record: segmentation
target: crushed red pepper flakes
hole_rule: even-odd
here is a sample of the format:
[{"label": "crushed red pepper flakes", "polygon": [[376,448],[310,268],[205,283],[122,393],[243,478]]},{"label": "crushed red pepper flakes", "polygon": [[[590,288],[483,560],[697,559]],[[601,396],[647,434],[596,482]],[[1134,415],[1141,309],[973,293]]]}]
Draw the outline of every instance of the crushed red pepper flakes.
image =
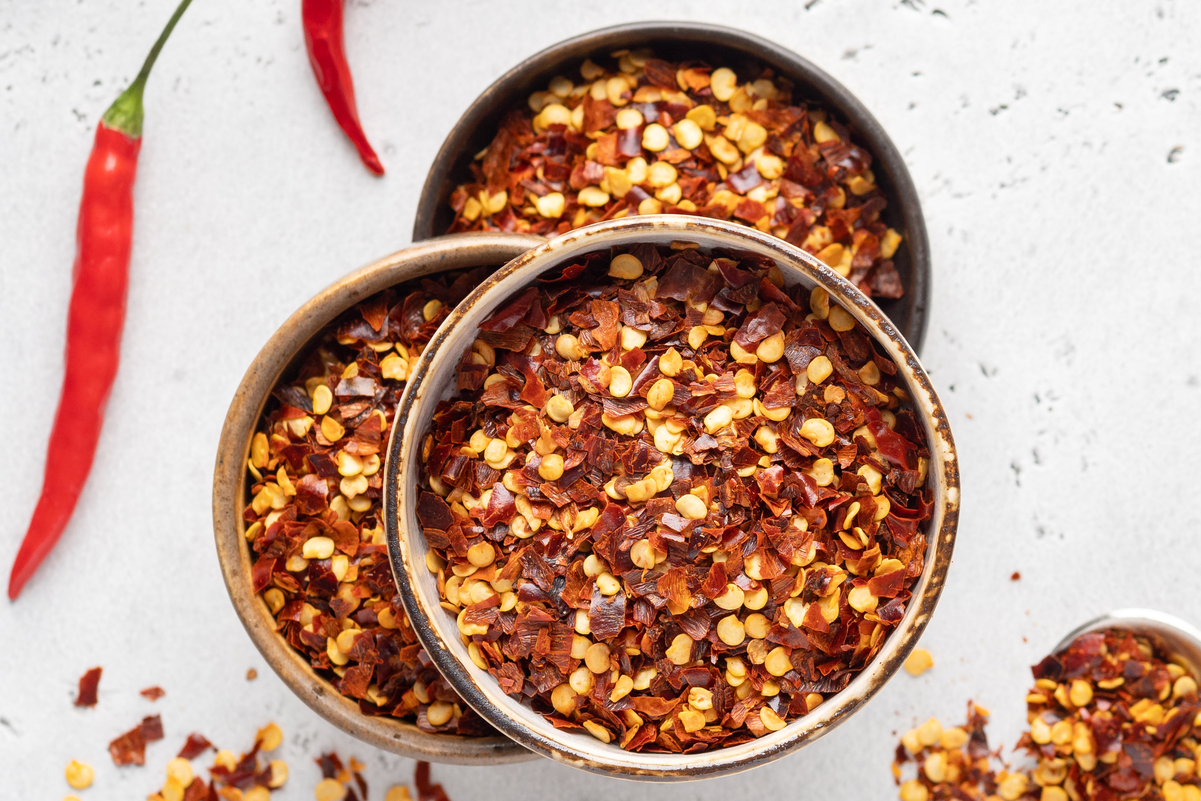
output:
[{"label": "crushed red pepper flakes", "polygon": [[1048,657],[1031,669],[1036,683],[1026,698],[1030,727],[1017,744],[1039,762],[1031,777],[1040,786],[1062,786],[1067,796],[1105,799],[1162,797],[1166,801],[1201,800],[1196,764],[1201,757],[1201,707],[1197,678],[1182,664],[1170,659],[1154,641],[1117,629],[1080,635],[1065,651]]},{"label": "crushed red pepper flakes", "polygon": [[190,760],[198,756],[213,746],[209,740],[199,733],[191,733],[178,754],[178,757]]},{"label": "crushed red pepper flakes", "polygon": [[[920,726],[905,733],[896,749],[892,770],[894,779],[899,786],[901,801],[927,801],[931,799],[958,799],[962,801],[997,801],[998,775],[990,760],[998,756],[989,750],[985,728],[989,715],[988,711],[969,702],[967,720],[962,726],[946,729],[933,717]],[[910,761],[916,765],[915,777],[901,782]]]},{"label": "crushed red pepper flakes", "polygon": [[139,694],[152,701],[156,701],[166,695],[165,691],[160,687],[154,686],[141,690]]},{"label": "crushed red pepper flakes", "polygon": [[112,741],[109,746],[110,753],[115,765],[120,766],[132,764],[145,765],[145,750],[146,744],[162,739],[164,735],[160,715],[146,716],[139,725]]},{"label": "crushed red pepper flakes", "polygon": [[[963,799],[1066,801],[1116,801],[1133,797],[1158,801],[1201,801],[1201,782],[1196,769],[1201,760],[1201,708],[1196,675],[1169,657],[1153,640],[1119,629],[1083,634],[1062,651],[1032,667],[1035,685],[1026,695],[1028,728],[1016,745],[1037,763],[1030,768],[991,770],[983,730],[987,713],[969,706],[969,741],[944,731],[934,719],[904,734],[892,769],[903,801],[958,798]],[[901,784],[901,766],[911,759],[917,763],[917,776]],[[954,749],[964,744],[968,749],[956,755]]]},{"label": "crushed red pepper flakes", "polygon": [[79,680],[78,693],[74,705],[78,707],[94,707],[98,701],[98,686],[102,673],[102,667],[94,667],[85,672]]},{"label": "crushed red pepper flakes", "polygon": [[214,765],[209,769],[211,781],[209,798],[241,799],[246,798],[266,798],[270,792],[283,786],[288,777],[288,766],[280,760],[259,759],[265,752],[273,750],[282,743],[282,733],[275,724],[270,724],[258,732],[251,750],[239,756],[228,750],[218,750],[214,757]]},{"label": "crushed red pepper flakes", "polygon": [[1021,580],[1021,574],[1019,571],[1015,571],[1010,575],[1010,580],[1015,582]]},{"label": "crushed red pepper flakes", "polygon": [[419,761],[416,766],[415,770],[414,785],[417,789],[418,797],[417,801],[450,801],[441,784],[433,784],[430,779],[431,767],[429,762]]},{"label": "crushed red pepper flakes", "polygon": [[471,165],[472,180],[455,188],[448,201],[456,215],[449,231],[507,231],[553,236],[593,222],[639,214],[678,213],[732,220],[769,232],[816,255],[870,296],[896,298],[905,292],[893,258],[903,237],[880,218],[888,203],[872,172],[872,154],[854,142],[857,133],[832,118],[828,112],[795,99],[792,84],[769,69],[734,71],[693,61],[675,65],[655,58],[648,50],[616,53],[617,70],[609,71],[589,60],[582,65],[580,83],[560,75],[529,97],[528,107],[505,114],[493,140]]},{"label": "crushed red pepper flakes", "polygon": [[366,766],[354,757],[349,758],[349,765],[345,766],[335,751],[321,755],[313,761],[319,766],[323,777],[315,792],[318,801],[366,801],[368,796],[368,785],[362,773]]},{"label": "crushed red pepper flakes", "polygon": [[488,320],[458,368],[459,395],[438,405],[423,446],[423,473],[416,513],[435,559],[427,561],[474,663],[560,728],[583,730],[634,751],[694,752],[746,742],[805,714],[842,688],[866,665],[901,618],[927,551],[924,529],[931,514],[924,435],[893,364],[855,320],[822,291],[785,290],[778,266],[752,257],[643,245],[587,255],[556,279],[522,292]]},{"label": "crushed red pepper flakes", "polygon": [[490,271],[485,268],[421,279],[384,291],[362,302],[329,324],[296,372],[276,388],[252,442],[247,467],[250,503],[244,511],[254,588],[275,617],[279,635],[340,693],[356,702],[363,714],[411,720],[425,732],[479,736],[492,731],[446,684],[421,647],[400,605],[388,560],[382,514],[382,450],[409,368],[448,313]]}]

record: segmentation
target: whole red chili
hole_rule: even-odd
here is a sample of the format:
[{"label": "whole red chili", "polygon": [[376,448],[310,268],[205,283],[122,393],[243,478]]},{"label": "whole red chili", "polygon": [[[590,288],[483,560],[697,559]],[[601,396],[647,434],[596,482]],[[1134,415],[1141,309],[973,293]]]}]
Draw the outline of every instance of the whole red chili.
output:
[{"label": "whole red chili", "polygon": [[352,79],[345,53],[343,27],[343,0],[302,0],[302,11],[305,39],[310,62],[319,85],[338,124],[356,147],[363,162],[374,174],[384,175],[384,168],[368,141],[359,121]]},{"label": "whole red chili", "polygon": [[69,308],[64,382],[49,444],[42,492],[12,569],[8,590],[9,597],[14,600],[58,540],[72,514],[89,473],[103,423],[104,409],[117,371],[128,284],[133,214],[132,194],[141,142],[144,85],[161,49],[191,0],[181,1],[129,88],[109,107],[99,124],[86,169],[77,227],[77,252],[73,270],[74,283]]}]

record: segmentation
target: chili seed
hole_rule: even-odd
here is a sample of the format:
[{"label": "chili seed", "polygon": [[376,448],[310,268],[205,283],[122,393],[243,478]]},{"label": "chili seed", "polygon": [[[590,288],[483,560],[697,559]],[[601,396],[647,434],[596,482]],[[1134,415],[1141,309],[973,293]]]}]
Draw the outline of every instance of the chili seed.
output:
[{"label": "chili seed", "polygon": [[66,765],[65,776],[68,784],[75,789],[85,789],[93,784],[94,772],[91,765],[73,760]]},{"label": "chili seed", "polygon": [[324,778],[317,785],[315,789],[315,795],[316,801],[341,801],[345,798],[347,793],[344,785],[332,778]]},{"label": "chili seed", "polygon": [[930,669],[934,664],[932,657],[927,649],[919,648],[915,648],[907,658],[904,664],[905,671],[914,676],[918,676]]},{"label": "chili seed", "polygon": [[643,274],[644,266],[638,258],[630,254],[620,254],[611,261],[608,273],[610,277],[625,280],[636,280]]}]

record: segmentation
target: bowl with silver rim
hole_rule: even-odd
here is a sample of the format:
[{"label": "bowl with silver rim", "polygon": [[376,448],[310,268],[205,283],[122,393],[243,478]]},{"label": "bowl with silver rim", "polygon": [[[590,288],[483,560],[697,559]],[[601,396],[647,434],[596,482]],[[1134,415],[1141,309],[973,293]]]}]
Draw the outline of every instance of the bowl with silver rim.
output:
[{"label": "bowl with silver rim", "polygon": [[1201,630],[1180,618],[1155,610],[1139,608],[1127,608],[1113,611],[1093,619],[1077,627],[1059,641],[1051,653],[1058,654],[1064,651],[1079,637],[1085,634],[1116,629],[1127,631],[1145,637],[1166,654],[1179,662],[1197,676],[1201,676]]},{"label": "bowl with silver rim", "polygon": [[[607,776],[658,781],[693,780],[738,772],[770,762],[816,740],[862,708],[898,670],[927,624],[945,583],[957,530],[960,500],[958,459],[945,410],[912,348],[875,304],[841,276],[809,254],[775,237],[734,223],[677,215],[622,218],[577,229],[528,251],[491,276],[453,310],[413,368],[397,409],[386,461],[384,486],[389,550],[400,594],[415,632],[438,668],[464,700],[498,730],[531,750],[567,765]],[[428,544],[416,515],[423,440],[437,404],[456,392],[456,369],[464,351],[476,338],[480,322],[541,276],[587,253],[644,243],[697,245],[700,249],[744,252],[775,261],[787,286],[822,287],[858,321],[898,366],[931,452],[927,486],[932,496],[932,516],[925,530],[927,545],[923,574],[916,580],[903,618],[890,633],[878,653],[845,689],[830,696],[811,713],[752,741],[701,753],[632,753],[579,732],[558,730],[529,706],[503,692],[495,678],[472,661],[452,615],[444,609],[435,576],[427,566]]]}]

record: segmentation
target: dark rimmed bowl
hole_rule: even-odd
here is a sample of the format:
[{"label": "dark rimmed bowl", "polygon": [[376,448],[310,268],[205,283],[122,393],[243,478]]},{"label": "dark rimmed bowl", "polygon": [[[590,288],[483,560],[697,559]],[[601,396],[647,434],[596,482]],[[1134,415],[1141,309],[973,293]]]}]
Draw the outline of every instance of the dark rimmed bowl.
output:
[{"label": "dark rimmed bowl", "polygon": [[544,90],[552,77],[561,74],[577,78],[579,66],[587,58],[607,57],[615,49],[651,47],[659,57],[676,60],[701,58],[713,66],[729,66],[743,76],[754,65],[769,66],[796,86],[795,97],[832,111],[839,120],[846,123],[856,141],[873,154],[873,171],[890,204],[882,216],[889,225],[903,234],[903,241],[894,258],[906,295],[896,300],[879,299],[879,308],[890,318],[917,354],[921,352],[926,330],[931,289],[931,265],[928,238],[917,192],[902,156],[879,122],[847,88],[808,60],[764,38],[732,28],[704,23],[659,21],[624,24],[576,36],[541,51],[505,73],[474,101],[450,132],[433,161],[419,200],[413,232],[415,242],[447,232],[454,219],[448,201],[455,186],[471,180],[469,166],[475,156],[493,140],[498,120],[509,110],[527,108],[527,98],[533,91]]},{"label": "dark rimmed bowl", "polygon": [[[944,585],[953,550],[959,515],[959,466],[947,416],[915,353],[882,311],[847,280],[803,250],[757,230],[729,222],[682,215],[633,216],[586,226],[545,242],[517,258],[488,278],[452,311],[415,364],[398,405],[388,447],[384,483],[387,539],[394,573],[411,625],[434,663],[463,699],[499,731],[534,751],[575,768],[621,778],[666,781],[691,780],[739,772],[773,761],[819,738],[864,706],[899,669],[927,624]],[[907,612],[870,663],[842,691],[829,697],[813,712],[751,742],[699,754],[634,754],[577,732],[558,730],[529,707],[501,691],[495,678],[471,662],[453,617],[442,608],[436,581],[424,562],[428,546],[415,514],[422,441],[438,402],[456,392],[455,372],[461,356],[477,336],[479,323],[542,274],[583,254],[646,242],[665,244],[675,241],[696,243],[702,247],[752,253],[775,261],[788,285],[822,286],[859,321],[897,365],[928,441],[930,453],[928,485],[933,494],[933,512],[927,531],[926,566],[913,588]]]},{"label": "dark rimmed bowl", "polygon": [[250,365],[230,405],[219,443],[213,483],[213,524],[218,557],[231,602],[258,651],[291,691],[324,719],[353,736],[376,747],[416,759],[459,764],[499,764],[533,759],[533,754],[503,736],[472,737],[424,732],[411,723],[387,717],[368,717],[313,670],[307,659],[292,648],[276,631],[274,618],[262,598],[253,592],[250,555],[242,512],[248,502],[246,472],[250,443],[268,399],[281,377],[291,372],[310,351],[328,323],[355,304],[384,289],[419,277],[447,271],[503,264],[542,240],[514,234],[459,234],[412,246],[386,257],[340,279],[305,303],[274,333]]}]

